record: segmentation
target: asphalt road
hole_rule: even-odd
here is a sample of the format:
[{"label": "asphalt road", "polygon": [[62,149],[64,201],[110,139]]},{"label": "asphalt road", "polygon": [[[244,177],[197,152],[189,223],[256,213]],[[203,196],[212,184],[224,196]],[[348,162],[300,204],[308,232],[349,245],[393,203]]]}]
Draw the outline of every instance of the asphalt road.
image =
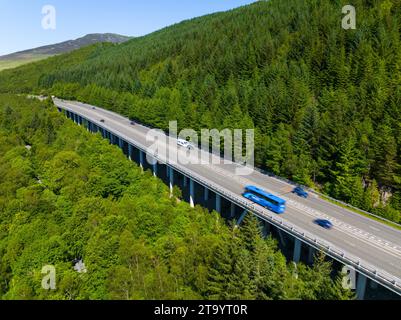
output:
[{"label": "asphalt road", "polygon": [[[275,178],[267,176],[255,170],[249,176],[240,176],[235,173],[240,166],[233,163],[223,163],[222,159],[214,155],[207,153],[196,148],[194,152],[213,159],[213,164],[186,164],[185,167],[195,172],[199,175],[240,196],[244,190],[245,186],[251,184],[262,188],[287,200],[287,211],[280,218],[291,223],[324,240],[327,244],[343,250],[377,268],[401,280],[401,231],[326,201],[313,194],[307,200],[291,193],[293,186]],[[152,145],[152,141],[147,141],[146,136],[150,129],[139,124],[131,125],[129,119],[103,109],[76,102],[72,102],[54,99],[56,105],[76,113],[99,125],[106,126],[116,134],[120,133],[148,147]],[[333,222],[334,228],[330,230],[323,229],[313,222],[316,218],[324,218]],[[177,151],[176,143],[168,145],[162,143],[159,147],[158,154],[162,154],[166,150],[172,153]],[[177,154],[188,154],[187,160],[194,160],[197,156],[179,149]],[[272,212],[263,209],[267,215],[272,215]],[[101,123],[102,118],[105,122]]]}]

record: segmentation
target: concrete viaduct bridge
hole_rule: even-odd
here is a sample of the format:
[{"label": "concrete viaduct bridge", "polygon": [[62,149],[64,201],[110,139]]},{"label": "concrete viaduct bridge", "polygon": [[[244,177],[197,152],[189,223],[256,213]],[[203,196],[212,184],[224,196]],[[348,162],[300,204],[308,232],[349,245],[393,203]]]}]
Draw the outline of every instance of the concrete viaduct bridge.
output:
[{"label": "concrete viaduct bridge", "polygon": [[[147,138],[150,128],[138,124],[132,125],[130,120],[115,113],[93,106],[77,102],[66,101],[55,98],[53,100],[58,109],[77,124],[94,133],[99,133],[111,143],[119,146],[130,160],[137,162],[144,170],[151,169],[154,175],[165,181],[169,185],[172,193],[175,184],[182,189],[184,198],[193,206],[197,204],[220,213],[223,217],[236,220],[239,225],[247,213],[257,216],[262,223],[264,236],[270,234],[278,239],[280,249],[286,254],[287,258],[297,262],[313,263],[313,258],[316,250],[322,251],[329,257],[333,259],[338,268],[345,266],[350,270],[350,278],[359,299],[371,299],[382,298],[401,299],[401,231],[388,225],[379,222],[323,199],[313,191],[308,199],[298,197],[290,192],[294,186],[290,182],[278,179],[255,170],[248,176],[239,176],[235,173],[242,166],[235,163],[224,163],[220,157],[196,148],[199,153],[211,160],[209,164],[182,164],[171,160],[163,154],[186,152],[177,148],[176,142],[158,145],[165,152],[152,152],[150,147],[155,142],[149,142]],[[246,185],[254,185],[281,197],[287,201],[287,211],[282,215],[278,215],[241,197]],[[334,226],[333,230],[325,230],[312,222],[319,217],[332,221]]]}]

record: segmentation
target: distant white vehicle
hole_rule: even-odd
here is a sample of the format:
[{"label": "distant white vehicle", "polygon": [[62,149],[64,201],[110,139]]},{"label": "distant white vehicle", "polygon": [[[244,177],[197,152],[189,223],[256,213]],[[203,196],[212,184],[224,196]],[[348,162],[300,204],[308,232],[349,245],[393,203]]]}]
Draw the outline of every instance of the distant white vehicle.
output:
[{"label": "distant white vehicle", "polygon": [[194,149],[193,145],[189,142],[183,139],[178,139],[177,141],[177,145],[188,149],[189,150]]}]

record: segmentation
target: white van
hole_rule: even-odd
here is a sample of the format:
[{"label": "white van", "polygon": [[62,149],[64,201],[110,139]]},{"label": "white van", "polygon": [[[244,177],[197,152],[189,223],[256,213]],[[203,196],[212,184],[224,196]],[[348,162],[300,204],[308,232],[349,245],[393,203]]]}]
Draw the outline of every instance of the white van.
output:
[{"label": "white van", "polygon": [[192,144],[189,142],[183,139],[178,139],[177,141],[177,145],[188,149],[190,150],[194,148]]}]

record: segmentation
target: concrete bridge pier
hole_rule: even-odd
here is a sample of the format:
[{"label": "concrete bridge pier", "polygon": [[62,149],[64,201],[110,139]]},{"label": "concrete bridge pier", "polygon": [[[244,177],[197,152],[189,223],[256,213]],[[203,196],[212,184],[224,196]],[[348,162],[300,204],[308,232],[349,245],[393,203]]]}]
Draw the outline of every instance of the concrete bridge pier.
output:
[{"label": "concrete bridge pier", "polygon": [[174,169],[170,167],[167,166],[167,167],[169,171],[168,177],[169,179],[170,197],[174,196],[173,195],[174,187]]},{"label": "concrete bridge pier", "polygon": [[143,170],[144,168],[144,152],[141,150],[139,150],[139,164],[141,169]]},{"label": "concrete bridge pier", "polygon": [[220,195],[216,193],[216,199],[215,210],[219,213],[221,213],[221,197]]},{"label": "concrete bridge pier", "polygon": [[235,212],[236,208],[235,203],[231,202],[230,205],[230,217],[232,220],[235,216]]},{"label": "concrete bridge pier", "polygon": [[240,226],[245,217],[247,213],[247,210],[244,210],[239,219],[237,222],[237,226]]},{"label": "concrete bridge pier", "polygon": [[153,159],[154,162],[152,166],[153,176],[156,177],[158,176],[158,163],[156,159]]},{"label": "concrete bridge pier", "polygon": [[133,152],[133,148],[131,144],[128,144],[128,157],[131,162],[133,158],[132,156]]},{"label": "concrete bridge pier", "polygon": [[302,242],[297,238],[295,238],[294,249],[293,260],[295,263],[299,263],[300,262],[301,254]]},{"label": "concrete bridge pier", "polygon": [[308,258],[307,263],[311,265],[312,265],[314,261],[314,257],[316,252],[316,249],[310,246],[308,250]]},{"label": "concrete bridge pier", "polygon": [[360,273],[358,273],[357,280],[356,291],[357,299],[360,300],[364,300],[366,289],[367,280],[366,276]]},{"label": "concrete bridge pier", "polygon": [[193,179],[189,178],[190,182],[190,205],[193,209],[195,206],[195,184]]},{"label": "concrete bridge pier", "polygon": [[263,221],[262,234],[263,238],[267,238],[269,236],[270,232],[271,226],[267,221]]},{"label": "concrete bridge pier", "polygon": [[282,231],[278,228],[277,227],[277,231],[279,236],[279,240],[282,246],[282,247],[286,247],[286,245]]},{"label": "concrete bridge pier", "polygon": [[207,203],[209,200],[209,189],[206,187],[204,187],[204,201]]},{"label": "concrete bridge pier", "polygon": [[187,179],[188,179],[184,174],[183,179],[183,188],[186,188],[187,186]]}]

